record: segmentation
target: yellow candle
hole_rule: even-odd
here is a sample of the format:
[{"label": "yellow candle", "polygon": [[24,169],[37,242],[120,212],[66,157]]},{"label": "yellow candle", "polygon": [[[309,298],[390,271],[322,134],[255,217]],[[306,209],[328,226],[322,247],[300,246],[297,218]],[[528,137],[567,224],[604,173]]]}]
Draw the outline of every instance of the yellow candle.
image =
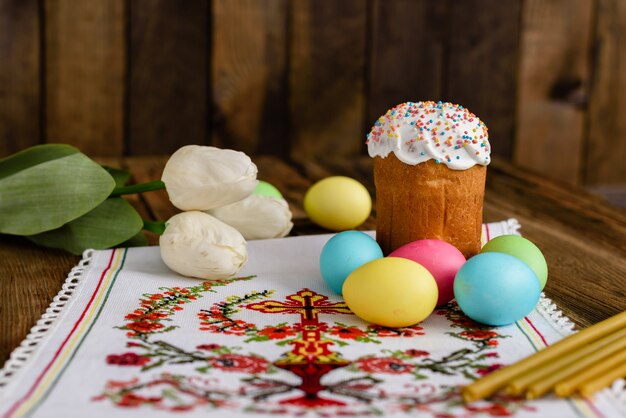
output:
[{"label": "yellow candle", "polygon": [[626,351],[622,351],[611,356],[595,364],[589,369],[582,371],[559,382],[555,386],[555,392],[558,396],[563,397],[569,396],[577,390],[580,385],[599,377],[619,366],[626,363]]},{"label": "yellow candle", "polygon": [[584,384],[579,387],[579,391],[583,396],[588,397],[599,390],[604,388],[610,384],[614,381],[619,378],[626,377],[626,363],[620,366],[601,376],[599,376],[593,380],[588,382]]},{"label": "yellow candle", "polygon": [[549,382],[556,376],[565,371],[570,370],[575,365],[587,360],[589,356],[593,356],[600,350],[612,345],[626,337],[626,328],[625,328],[591,343],[578,349],[564,353],[561,357],[550,362],[539,368],[532,369],[516,377],[510,381],[506,388],[507,393],[513,395],[520,395],[530,386],[539,382]]},{"label": "yellow candle", "polygon": [[626,310],[624,312],[609,318],[568,337],[549,347],[531,356],[512,365],[496,371],[484,377],[465,387],[462,391],[463,397],[466,402],[471,402],[489,396],[506,385],[514,377],[527,370],[539,367],[562,355],[579,347],[585,345],[617,330],[622,328],[626,328]]},{"label": "yellow candle", "polygon": [[[575,361],[565,365],[553,373],[538,380],[529,385],[528,390],[526,395],[527,399],[534,399],[541,396],[551,390],[557,382],[586,369],[601,360],[621,351],[626,350],[626,338],[622,338],[612,343],[608,344],[590,353],[586,353],[582,358],[578,357]],[[585,348],[591,347],[591,344]]]}]

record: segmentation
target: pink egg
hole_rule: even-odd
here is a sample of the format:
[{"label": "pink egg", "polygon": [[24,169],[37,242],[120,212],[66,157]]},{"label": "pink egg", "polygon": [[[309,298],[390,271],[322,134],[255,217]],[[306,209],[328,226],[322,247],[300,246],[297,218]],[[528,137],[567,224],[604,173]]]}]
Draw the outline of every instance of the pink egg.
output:
[{"label": "pink egg", "polygon": [[388,255],[391,257],[400,257],[415,261],[425,267],[434,277],[437,283],[439,292],[437,306],[444,305],[454,298],[453,286],[455,275],[461,267],[466,261],[462,253],[454,246],[444,241],[438,240],[419,240],[404,245]]}]

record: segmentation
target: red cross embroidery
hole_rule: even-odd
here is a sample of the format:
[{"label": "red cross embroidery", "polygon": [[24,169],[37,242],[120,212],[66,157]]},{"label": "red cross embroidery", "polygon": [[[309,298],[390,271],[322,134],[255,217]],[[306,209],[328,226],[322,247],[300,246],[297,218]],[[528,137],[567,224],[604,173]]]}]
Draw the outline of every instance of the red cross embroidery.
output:
[{"label": "red cross embroidery", "polygon": [[327,325],[319,320],[319,314],[353,314],[344,302],[330,302],[327,297],[308,289],[302,289],[295,294],[287,296],[286,301],[281,302],[272,300],[248,304],[245,308],[271,314],[299,314],[300,318],[301,337],[291,342],[293,349],[274,362],[275,366],[291,372],[299,376],[303,380],[298,388],[304,392],[304,396],[285,400],[280,403],[287,404],[295,404],[303,406],[316,406],[343,405],[343,402],[319,397],[318,393],[326,388],[320,384],[321,377],[335,369],[347,366],[350,362],[342,358],[338,353],[331,351],[330,346],[334,345],[333,341],[321,339],[321,330]]}]

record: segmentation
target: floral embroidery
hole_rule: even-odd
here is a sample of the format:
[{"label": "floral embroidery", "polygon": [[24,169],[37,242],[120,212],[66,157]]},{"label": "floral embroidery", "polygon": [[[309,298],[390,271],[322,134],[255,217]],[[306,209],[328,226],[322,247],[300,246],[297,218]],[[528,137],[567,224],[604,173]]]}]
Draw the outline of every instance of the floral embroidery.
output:
[{"label": "floral embroidery", "polygon": [[195,347],[199,350],[203,350],[212,351],[217,350],[221,348],[221,346],[217,344],[202,344]]},{"label": "floral embroidery", "polygon": [[499,344],[498,340],[506,337],[502,336],[497,332],[497,328],[484,325],[477,323],[465,316],[457,304],[451,302],[446,309],[441,309],[434,312],[438,315],[445,316],[451,322],[450,327],[454,329],[463,329],[459,332],[447,332],[447,334],[459,339],[472,342],[474,346],[480,353],[481,359],[486,357],[484,350],[490,347],[497,347]]},{"label": "floral embroidery", "polygon": [[254,276],[219,281],[203,282],[202,284],[188,288],[175,287],[171,288],[161,288],[162,292],[154,294],[145,294],[143,299],[140,302],[140,307],[127,315],[125,319],[129,321],[119,329],[128,330],[127,337],[138,337],[159,332],[160,333],[171,331],[177,327],[173,326],[166,327],[162,322],[165,321],[170,321],[169,317],[177,311],[183,310],[182,305],[192,302],[201,297],[204,292],[216,292],[211,288],[219,286],[225,286],[236,281],[244,280],[248,280]]},{"label": "floral embroidery", "polygon": [[375,373],[388,373],[393,374],[410,373],[414,366],[410,364],[405,363],[401,360],[391,357],[389,358],[367,358],[358,360],[356,364],[359,369],[366,372]]},{"label": "floral embroidery", "polygon": [[151,361],[149,357],[137,355],[136,353],[129,352],[120,355],[112,354],[107,356],[106,359],[107,364],[113,365],[126,366],[143,366]]},{"label": "floral embroidery", "polygon": [[483,339],[489,339],[493,337],[497,337],[498,336],[497,332],[477,329],[475,330],[466,331],[459,333],[459,336],[464,337],[470,339],[482,340]]},{"label": "floral embroidery", "polygon": [[282,323],[277,326],[268,326],[257,332],[258,335],[264,336],[271,340],[277,339],[281,339],[295,336],[296,332],[293,327],[286,325],[286,323]]},{"label": "floral embroidery", "polygon": [[268,362],[264,359],[259,357],[247,356],[236,354],[225,354],[210,360],[212,366],[222,370],[231,372],[260,373],[267,371],[268,367]]},{"label": "floral embroidery", "polygon": [[484,376],[504,366],[505,365],[499,364],[493,364],[489,366],[476,369],[476,373],[477,373],[482,376]]},{"label": "floral embroidery", "polygon": [[115,405],[126,408],[136,408],[144,406],[150,406],[156,409],[173,412],[189,411],[201,406],[222,407],[226,406],[229,395],[222,390],[216,388],[214,383],[202,378],[190,378],[180,375],[162,374],[145,383],[141,383],[137,378],[129,381],[111,381],[106,385],[103,393],[92,399],[97,401],[107,399],[111,400]]},{"label": "floral embroidery", "polygon": [[[498,396],[488,401],[467,406],[462,402],[459,386],[434,386],[426,380],[433,375],[462,375],[472,380],[503,366],[492,362],[498,358],[497,347],[502,338],[497,329],[476,324],[465,316],[454,303],[435,312],[447,319],[451,330],[446,334],[464,344],[463,348],[441,357],[420,348],[419,342],[425,331],[419,324],[411,327],[392,329],[374,325],[359,325],[324,321],[331,315],[352,315],[345,303],[330,301],[328,297],[304,288],[280,300],[270,300],[273,290],[251,291],[242,296],[231,295],[198,310],[199,330],[210,334],[241,338],[243,343],[274,344],[282,353],[273,362],[252,352],[246,353],[238,346],[208,342],[188,349],[157,338],[177,327],[168,323],[173,315],[217,287],[248,277],[224,282],[213,282],[187,288],[160,289],[160,293],[143,295],[139,308],[125,316],[126,324],[118,328],[125,330],[129,339],[127,346],[139,351],[108,355],[105,361],[112,366],[139,366],[143,372],[168,366],[193,365],[196,374],[187,375],[162,373],[146,375],[147,379],[133,379],[126,382],[110,381],[96,400],[108,399],[119,407],[130,408],[149,407],[160,410],[182,412],[199,408],[233,408],[252,413],[304,415],[309,411],[320,417],[381,415],[376,403],[384,402],[391,410],[424,412],[436,417],[507,416],[522,408],[529,409],[522,401],[504,396]],[[349,359],[341,353],[341,347],[356,344],[370,344],[373,348],[387,338],[410,338],[415,347],[401,350],[380,349],[371,354]],[[248,310],[274,316],[287,316],[290,320],[267,325],[259,326],[238,317]],[[226,389],[220,385],[217,372],[241,373],[239,388]],[[404,392],[392,393],[385,389],[385,380],[395,378],[411,379]],[[348,378],[325,381],[321,378],[337,369],[349,371]]]},{"label": "floral embroidery", "polygon": [[323,332],[327,332],[329,329],[329,325],[323,322],[322,323],[314,324],[306,324],[298,323],[293,325],[293,327],[294,331],[299,332],[314,331]]},{"label": "floral embroidery", "polygon": [[357,327],[351,326],[353,327],[343,326],[335,326],[330,329],[330,335],[338,337],[344,339],[351,339],[353,340],[359,338],[365,338],[368,334]]},{"label": "floral embroidery", "polygon": [[407,349],[409,350],[405,350],[405,354],[412,357],[425,357],[430,356],[430,353],[426,351],[413,349]]},{"label": "floral embroidery", "polygon": [[517,412],[521,410],[532,412],[537,409],[516,398],[506,395],[497,394],[492,396],[490,400],[477,402],[467,405],[462,400],[459,386],[444,386],[437,387],[427,383],[407,386],[408,392],[399,399],[398,410],[405,412],[426,412],[437,418],[455,418],[481,416],[490,416],[494,417],[507,416],[513,416]]},{"label": "floral embroidery", "polygon": [[376,325],[368,325],[368,333],[375,336],[382,337],[411,337],[424,335],[423,328],[420,326],[415,326],[400,328],[387,328],[382,326]]},{"label": "floral embroidery", "polygon": [[232,296],[228,297],[225,301],[214,304],[209,310],[201,310],[198,316],[201,322],[200,330],[233,335],[246,335],[250,336],[255,340],[269,340],[269,337],[265,336],[258,337],[259,332],[255,325],[241,320],[235,320],[230,317],[240,311],[239,305],[252,301],[267,297],[274,292],[266,290],[261,292],[253,292],[242,297]]}]

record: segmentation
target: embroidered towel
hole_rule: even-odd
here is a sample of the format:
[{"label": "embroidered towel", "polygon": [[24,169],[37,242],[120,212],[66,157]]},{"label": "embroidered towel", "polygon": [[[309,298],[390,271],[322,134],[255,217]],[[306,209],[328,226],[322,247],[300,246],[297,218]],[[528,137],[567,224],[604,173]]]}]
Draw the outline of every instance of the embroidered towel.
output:
[{"label": "embroidered towel", "polygon": [[[340,297],[331,291],[318,274],[318,256],[329,235],[249,242],[249,260],[239,277],[222,282],[203,282],[179,276],[166,268],[156,247],[87,252],[42,320],[8,362],[1,376],[0,417],[165,417],[173,415],[194,417],[339,416],[401,416],[448,417],[496,416],[545,417],[624,417],[615,393],[606,390],[591,400],[548,398],[530,402],[503,396],[465,406],[460,399],[459,386],[528,355],[571,333],[571,324],[544,298],[529,316],[508,327],[483,327],[466,318],[455,304],[439,309],[421,324],[401,329],[389,329],[366,323],[353,315]],[[484,227],[484,238],[517,231],[517,221],[511,220]]]}]

